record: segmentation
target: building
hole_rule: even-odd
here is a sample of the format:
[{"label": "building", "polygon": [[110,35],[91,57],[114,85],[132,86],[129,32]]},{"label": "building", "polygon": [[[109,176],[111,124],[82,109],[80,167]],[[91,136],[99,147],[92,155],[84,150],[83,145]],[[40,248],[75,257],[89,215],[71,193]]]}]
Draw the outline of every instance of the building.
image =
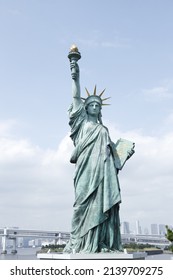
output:
[{"label": "building", "polygon": [[144,235],[149,235],[149,230],[146,226],[144,229]]},{"label": "building", "polygon": [[159,233],[158,229],[158,225],[156,224],[151,224],[151,234],[154,235],[158,235]]},{"label": "building", "polygon": [[136,234],[138,235],[142,234],[142,229],[138,220],[136,222]]},{"label": "building", "polygon": [[159,231],[160,236],[161,235],[165,235],[166,233],[166,228],[164,224],[159,224],[159,229],[158,227]]},{"label": "building", "polygon": [[121,228],[121,233],[124,234],[129,234],[130,233],[130,229],[129,222],[125,222],[127,221],[123,222],[122,221]]}]

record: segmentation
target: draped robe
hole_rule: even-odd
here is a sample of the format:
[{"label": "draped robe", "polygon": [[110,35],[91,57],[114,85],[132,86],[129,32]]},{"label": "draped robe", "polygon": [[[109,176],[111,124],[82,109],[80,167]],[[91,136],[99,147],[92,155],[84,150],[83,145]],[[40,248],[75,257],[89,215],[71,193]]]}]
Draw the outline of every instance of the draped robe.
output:
[{"label": "draped robe", "polygon": [[119,205],[121,201],[120,188],[113,154],[111,150],[111,141],[109,135],[108,129],[99,123],[92,123],[87,121],[87,115],[82,102],[78,109],[75,112],[72,105],[70,111],[70,117],[71,135],[75,148],[72,154],[70,162],[75,164],[74,185],[75,198],[74,207],[74,211],[72,219],[71,237],[64,250],[65,253],[93,253],[105,251],[118,251],[122,249],[121,245],[119,211]]}]

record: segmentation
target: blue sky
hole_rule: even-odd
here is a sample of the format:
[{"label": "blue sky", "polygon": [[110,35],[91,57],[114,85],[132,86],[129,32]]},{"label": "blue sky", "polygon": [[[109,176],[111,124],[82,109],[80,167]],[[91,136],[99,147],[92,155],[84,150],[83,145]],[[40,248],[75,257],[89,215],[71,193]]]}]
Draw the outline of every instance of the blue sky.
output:
[{"label": "blue sky", "polygon": [[68,57],[69,48],[73,43],[77,44],[82,57],[79,62],[81,73],[81,94],[85,96],[85,86],[90,92],[97,85],[98,92],[106,88],[105,96],[111,96],[111,106],[103,108],[103,121],[108,127],[114,141],[121,137],[136,141],[136,155],[129,161],[120,175],[123,200],[121,213],[123,220],[127,220],[133,223],[138,218],[142,224],[147,225],[154,222],[173,224],[170,214],[173,209],[172,205],[173,160],[172,153],[173,135],[172,131],[173,119],[173,41],[172,35],[173,25],[172,13],[173,9],[173,2],[169,0],[127,0],[89,1],[27,0],[0,0],[0,75],[1,79],[0,88],[0,137],[1,147],[0,172],[1,226],[15,226],[35,228],[69,229],[73,198],[73,190],[72,179],[74,167],[69,164],[69,158],[73,148],[68,135],[69,131],[67,110],[71,102],[71,81]]}]

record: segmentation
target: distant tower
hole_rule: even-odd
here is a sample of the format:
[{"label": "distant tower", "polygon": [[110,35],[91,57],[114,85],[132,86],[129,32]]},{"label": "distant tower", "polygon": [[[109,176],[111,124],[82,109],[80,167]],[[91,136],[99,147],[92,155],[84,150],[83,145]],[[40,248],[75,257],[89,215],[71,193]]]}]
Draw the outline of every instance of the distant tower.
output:
[{"label": "distant tower", "polygon": [[142,230],[139,222],[137,219],[136,224],[136,234],[138,235],[142,234]]},{"label": "distant tower", "polygon": [[158,235],[159,234],[158,229],[158,225],[156,224],[151,224],[151,234],[154,235]]},{"label": "distant tower", "polygon": [[144,229],[144,234],[147,235],[149,234],[149,231],[147,227],[145,228]]},{"label": "distant tower", "polygon": [[159,224],[159,234],[161,235],[165,235],[166,233],[166,229],[164,224]]},{"label": "distant tower", "polygon": [[123,222],[122,221],[121,229],[121,233],[124,234],[129,234],[130,233],[130,229],[129,222],[125,222],[127,221]]}]

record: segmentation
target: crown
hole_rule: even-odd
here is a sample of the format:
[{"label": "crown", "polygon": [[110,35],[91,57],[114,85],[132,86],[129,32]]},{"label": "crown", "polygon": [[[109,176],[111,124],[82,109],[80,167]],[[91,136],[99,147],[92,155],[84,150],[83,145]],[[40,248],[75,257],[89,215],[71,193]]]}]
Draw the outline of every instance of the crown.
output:
[{"label": "crown", "polygon": [[86,98],[81,97],[82,100],[84,100],[85,107],[86,106],[92,102],[96,102],[100,104],[100,106],[102,106],[111,105],[109,104],[102,103],[106,100],[111,98],[110,97],[104,98],[102,99],[101,97],[105,91],[105,88],[98,96],[96,93],[96,84],[94,90],[93,94],[90,94],[88,90],[87,89],[86,87],[85,89],[87,93],[88,97]]}]

